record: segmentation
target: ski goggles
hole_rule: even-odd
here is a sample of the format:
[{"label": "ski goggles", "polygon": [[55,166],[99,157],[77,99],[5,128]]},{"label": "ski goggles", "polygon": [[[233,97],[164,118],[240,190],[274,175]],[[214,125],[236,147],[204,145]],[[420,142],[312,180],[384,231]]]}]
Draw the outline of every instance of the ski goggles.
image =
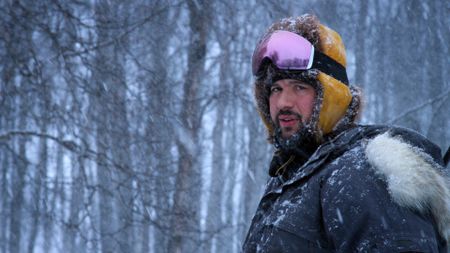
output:
[{"label": "ski goggles", "polygon": [[266,65],[270,63],[274,64],[279,70],[300,70],[298,71],[313,69],[317,69],[326,74],[331,76],[345,84],[349,85],[345,67],[326,55],[315,49],[313,45],[305,38],[295,33],[286,31],[279,30],[274,32],[263,38],[254,51],[252,59],[252,71],[254,76],[261,76],[264,72]]}]

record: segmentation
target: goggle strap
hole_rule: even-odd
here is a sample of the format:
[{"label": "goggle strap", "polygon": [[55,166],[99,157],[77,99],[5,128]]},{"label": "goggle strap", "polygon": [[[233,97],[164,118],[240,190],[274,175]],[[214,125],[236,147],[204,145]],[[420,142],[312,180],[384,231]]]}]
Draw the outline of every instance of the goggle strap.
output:
[{"label": "goggle strap", "polygon": [[326,74],[331,76],[340,81],[348,86],[350,84],[349,83],[345,67],[337,62],[333,59],[317,50],[315,50],[313,64],[311,68],[315,68],[325,73]]}]

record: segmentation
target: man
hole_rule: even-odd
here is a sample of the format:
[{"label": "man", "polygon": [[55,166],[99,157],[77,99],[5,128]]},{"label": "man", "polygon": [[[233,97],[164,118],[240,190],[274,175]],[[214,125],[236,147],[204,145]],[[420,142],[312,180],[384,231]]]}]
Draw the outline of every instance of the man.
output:
[{"label": "man", "polygon": [[272,25],[256,48],[253,57],[253,72],[255,76],[255,95],[260,115],[267,128],[269,141],[274,145],[276,150],[269,168],[270,178],[255,215],[243,246],[243,252],[448,252],[448,241],[450,237],[450,193],[447,180],[443,175],[443,163],[439,148],[418,133],[407,129],[385,126],[360,126],[353,123],[359,111],[361,96],[356,88],[349,86],[345,69],[346,63],[344,46],[338,34],[322,24],[312,14],[299,17],[284,19]]}]

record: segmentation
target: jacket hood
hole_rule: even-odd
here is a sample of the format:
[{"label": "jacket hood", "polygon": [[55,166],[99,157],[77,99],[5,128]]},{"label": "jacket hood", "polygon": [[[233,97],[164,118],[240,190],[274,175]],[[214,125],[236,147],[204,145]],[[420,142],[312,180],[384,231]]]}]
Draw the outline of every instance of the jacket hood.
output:
[{"label": "jacket hood", "polygon": [[450,194],[448,178],[443,174],[442,159],[440,156],[440,149],[433,145],[427,143],[424,136],[422,141],[417,145],[408,141],[420,138],[418,134],[413,138],[404,138],[400,135],[396,135],[391,131],[377,136],[368,142],[366,149],[366,155],[369,161],[377,172],[386,180],[389,192],[393,201],[401,206],[415,210],[423,214],[431,213],[438,226],[440,235],[448,242],[450,241]]}]

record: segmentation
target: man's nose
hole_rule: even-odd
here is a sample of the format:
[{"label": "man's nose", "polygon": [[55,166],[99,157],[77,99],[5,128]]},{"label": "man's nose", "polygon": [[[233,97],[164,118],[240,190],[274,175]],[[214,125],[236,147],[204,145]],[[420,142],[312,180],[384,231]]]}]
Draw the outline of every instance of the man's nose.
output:
[{"label": "man's nose", "polygon": [[291,108],[294,106],[295,102],[295,97],[291,92],[287,92],[285,91],[281,93],[278,101],[278,105],[279,109],[284,109]]}]

